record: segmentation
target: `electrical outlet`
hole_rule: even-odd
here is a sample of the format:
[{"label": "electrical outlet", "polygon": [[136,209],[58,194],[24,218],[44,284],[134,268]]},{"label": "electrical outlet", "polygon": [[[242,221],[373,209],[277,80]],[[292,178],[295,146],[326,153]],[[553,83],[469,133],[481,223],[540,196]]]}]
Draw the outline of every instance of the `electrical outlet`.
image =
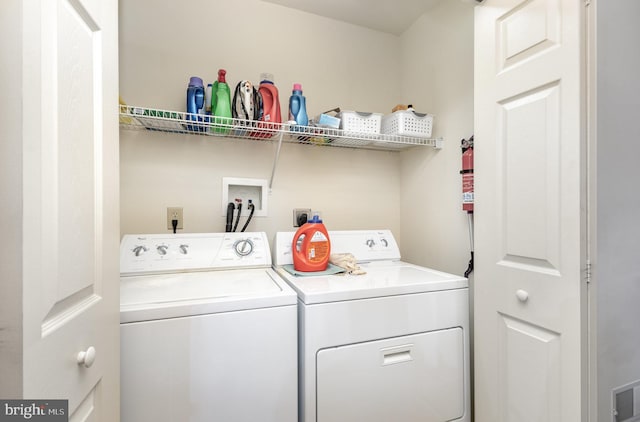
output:
[{"label": "electrical outlet", "polygon": [[613,389],[613,414],[616,415],[615,419],[616,421],[625,422],[640,421],[640,405],[637,404],[640,402],[640,380],[636,381]]},{"label": "electrical outlet", "polygon": [[297,208],[293,210],[293,227],[299,227],[312,217],[311,214],[311,209],[304,208],[304,209]]},{"label": "electrical outlet", "polygon": [[183,207],[167,207],[167,229],[173,230],[172,220],[178,220],[177,229],[183,229]]}]

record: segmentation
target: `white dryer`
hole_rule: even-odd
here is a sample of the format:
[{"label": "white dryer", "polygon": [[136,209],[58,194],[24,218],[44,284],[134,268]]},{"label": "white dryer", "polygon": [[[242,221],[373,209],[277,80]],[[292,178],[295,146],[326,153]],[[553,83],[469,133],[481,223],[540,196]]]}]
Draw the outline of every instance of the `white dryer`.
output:
[{"label": "white dryer", "polygon": [[214,420],[252,422],[256,421],[297,422],[297,317],[295,292],[272,270],[269,245],[265,233],[215,233],[211,234],[146,235],[125,235],[121,243],[121,422],[206,422]]},{"label": "white dryer", "polygon": [[385,422],[391,421],[420,422],[470,421],[470,399],[468,282],[466,278],[402,262],[396,242],[390,230],[368,231],[329,231],[332,253],[353,253],[366,275],[293,275],[284,268],[292,264],[291,250],[292,232],[277,232],[275,243],[275,269],[297,293],[299,318],[299,422],[335,422],[352,421]]}]

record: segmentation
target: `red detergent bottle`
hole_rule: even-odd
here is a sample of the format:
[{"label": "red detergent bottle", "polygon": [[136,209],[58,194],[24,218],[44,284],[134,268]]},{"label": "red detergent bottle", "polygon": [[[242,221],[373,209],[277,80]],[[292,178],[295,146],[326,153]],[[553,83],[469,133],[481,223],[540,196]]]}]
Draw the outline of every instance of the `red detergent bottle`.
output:
[{"label": "red detergent bottle", "polygon": [[331,249],[329,236],[326,228],[317,214],[315,214],[312,219],[299,228],[295,234],[292,241],[292,251],[293,263],[295,271],[308,272],[323,271],[327,269]]},{"label": "red detergent bottle", "polygon": [[273,75],[268,73],[261,73],[261,82],[258,88],[258,93],[261,99],[262,104],[258,119],[259,121],[258,126],[261,130],[256,132],[252,132],[250,136],[262,138],[269,138],[275,135],[275,130],[279,129],[279,125],[282,121],[279,96],[278,90],[273,81]]},{"label": "red detergent bottle", "polygon": [[263,73],[261,76],[261,82],[258,90],[262,97],[263,103],[263,113],[259,120],[274,123],[281,123],[282,121],[280,103],[278,90],[273,81],[273,75],[268,73]]}]

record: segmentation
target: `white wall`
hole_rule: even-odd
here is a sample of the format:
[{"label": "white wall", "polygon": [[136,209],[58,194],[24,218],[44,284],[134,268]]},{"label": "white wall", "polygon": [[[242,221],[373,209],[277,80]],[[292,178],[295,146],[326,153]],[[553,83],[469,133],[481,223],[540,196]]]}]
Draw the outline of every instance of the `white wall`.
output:
[{"label": "white wall", "polygon": [[0,141],[0,202],[3,206],[4,218],[0,219],[0,228],[6,246],[0,256],[0,397],[5,399],[22,397],[22,250],[23,243],[22,230],[23,225],[22,204],[22,156],[23,152],[22,133],[23,115],[22,82],[22,2],[18,0],[4,0],[0,17],[0,75],[0,110],[0,128],[2,128],[2,141]]},{"label": "white wall", "polygon": [[[461,275],[470,257],[466,215],[460,208],[460,139],[471,136],[473,124],[473,38],[473,8],[460,2],[443,1],[432,18],[422,17],[402,38],[256,0],[234,1],[189,0],[187,8],[181,3],[146,0],[120,0],[120,94],[127,104],[184,111],[186,85],[190,76],[197,75],[211,83],[222,66],[228,71],[227,77],[232,89],[240,78],[258,82],[260,72],[273,72],[281,97],[281,108],[286,112],[292,83],[302,83],[310,116],[337,106],[343,109],[389,113],[394,104],[412,102],[418,111],[436,113],[434,135],[446,137],[445,149],[415,148],[399,153],[284,144],[276,173],[266,218],[255,218],[248,230],[266,231],[271,238],[276,231],[292,230],[292,208],[308,207],[321,211],[328,229],[390,228],[399,241],[405,259]],[[275,153],[275,143],[121,130],[121,233],[166,232],[166,206],[184,207],[185,232],[224,231],[225,220],[221,213],[221,183],[225,176],[269,179]]]},{"label": "white wall", "polygon": [[597,233],[595,280],[597,300],[597,335],[598,421],[612,421],[611,411],[612,389],[640,379],[640,271],[638,265],[640,254],[640,196],[637,192],[638,162],[640,155],[640,142],[638,138],[638,118],[640,114],[640,82],[637,75],[640,64],[640,51],[637,47],[640,31],[637,21],[640,16],[640,3],[635,0],[597,1]]},{"label": "white wall", "polygon": [[[238,1],[212,1],[191,0],[187,6],[172,1],[120,0],[120,94],[127,104],[184,111],[186,87],[190,76],[198,75],[208,82],[213,82],[219,68],[227,69],[227,80],[233,88],[240,79],[250,79],[256,84],[262,71],[273,73],[281,96],[281,106],[285,114],[293,82],[302,82],[309,115],[314,115],[337,106],[343,109],[384,112],[396,103],[400,95],[400,41],[398,37],[327,19],[256,0]],[[275,153],[275,143],[255,141],[237,141],[215,138],[122,130],[121,138],[121,233],[165,232],[166,228],[166,206],[184,207],[185,232],[224,231],[225,220],[221,213],[221,186],[223,176],[269,179]],[[304,207],[320,210],[329,229],[369,228],[389,228],[400,236],[400,155],[396,153],[284,144],[275,177],[266,218],[255,218],[247,230],[266,231],[271,238],[277,230],[292,230],[292,209]]]},{"label": "white wall", "polygon": [[457,1],[444,1],[420,18],[402,37],[403,101],[414,105],[415,110],[434,113],[434,135],[445,137],[445,148],[439,151],[428,149],[413,149],[402,152],[401,173],[401,216],[402,250],[403,257],[412,262],[457,274],[465,273],[470,256],[470,246],[467,215],[461,208],[461,158],[460,139],[469,139],[473,132],[473,6]]},{"label": "white wall", "polygon": [[[184,208],[185,232],[225,231],[225,218],[221,213],[222,177],[269,178],[275,153],[275,144],[263,142],[223,140],[185,135],[175,136],[171,134],[121,131],[121,233],[158,233],[166,231],[166,206],[179,206]],[[276,231],[292,230],[292,208],[305,207],[320,210],[326,225],[331,229],[370,228],[389,228],[399,233],[399,155],[388,152],[374,152],[337,148],[309,147],[285,144],[278,165],[271,194],[268,199],[268,217],[254,217],[247,230],[268,232],[271,239]]]},{"label": "white wall", "polygon": [[240,79],[248,79],[258,84],[261,71],[273,73],[281,95],[281,103],[285,112],[293,83],[302,83],[310,115],[339,106],[345,110],[382,111],[390,109],[400,92],[400,55],[398,37],[256,0],[191,0],[184,2],[165,0],[120,0],[120,73],[121,93],[128,104],[182,110],[185,106],[185,94],[190,75],[201,76],[206,82],[214,82],[219,68],[226,68],[228,81],[233,88]]}]

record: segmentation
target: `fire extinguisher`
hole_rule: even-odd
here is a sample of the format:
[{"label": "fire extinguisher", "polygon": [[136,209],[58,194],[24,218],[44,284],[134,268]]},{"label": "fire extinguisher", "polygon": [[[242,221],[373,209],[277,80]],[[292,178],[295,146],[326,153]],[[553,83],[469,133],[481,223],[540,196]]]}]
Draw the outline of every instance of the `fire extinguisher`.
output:
[{"label": "fire extinguisher", "polygon": [[471,252],[471,258],[469,262],[468,267],[464,274],[465,278],[469,276],[473,270],[474,249],[473,232],[474,189],[474,170],[473,157],[474,137],[472,136],[467,140],[463,139],[461,142],[462,154],[462,168],[460,172],[462,176],[462,209],[467,212],[469,225],[470,246]]}]

